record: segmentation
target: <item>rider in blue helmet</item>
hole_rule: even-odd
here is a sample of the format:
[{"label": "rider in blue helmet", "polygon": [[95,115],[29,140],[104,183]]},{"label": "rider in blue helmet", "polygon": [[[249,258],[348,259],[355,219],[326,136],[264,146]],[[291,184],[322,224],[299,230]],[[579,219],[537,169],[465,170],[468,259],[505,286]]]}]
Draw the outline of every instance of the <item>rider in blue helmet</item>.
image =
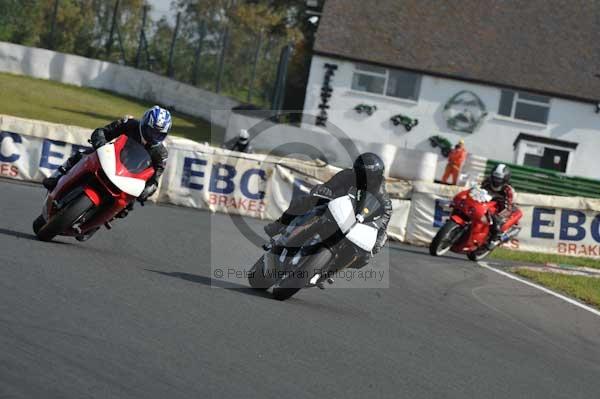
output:
[{"label": "rider in blue helmet", "polygon": [[[102,128],[95,129],[90,140],[94,150],[123,134],[143,144],[150,155],[155,172],[153,176],[146,182],[146,187],[138,199],[143,202],[155,192],[158,186],[158,179],[164,171],[168,154],[163,142],[167,136],[172,126],[172,118],[169,111],[158,106],[154,106],[145,112],[140,121],[128,116],[113,122]],[[48,190],[52,190],[57,184],[59,179],[71,169],[82,157],[83,152],[77,152],[71,157],[51,176],[43,180],[43,184]],[[119,216],[123,217],[127,215],[127,209]]]}]

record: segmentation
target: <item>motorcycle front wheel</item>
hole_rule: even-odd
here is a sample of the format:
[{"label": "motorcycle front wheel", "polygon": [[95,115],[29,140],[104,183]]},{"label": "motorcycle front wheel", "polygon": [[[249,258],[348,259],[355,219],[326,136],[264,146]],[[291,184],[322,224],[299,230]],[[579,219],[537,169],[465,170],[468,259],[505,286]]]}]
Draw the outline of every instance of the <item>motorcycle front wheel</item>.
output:
[{"label": "motorcycle front wheel", "polygon": [[[93,206],[92,202],[86,195],[82,195],[71,202],[58,212],[46,223],[42,227],[34,225],[34,231],[39,240],[44,241],[50,241],[57,235],[62,233],[68,229],[86,212]],[[39,228],[35,231],[37,226]]]},{"label": "motorcycle front wheel", "polygon": [[328,248],[323,247],[317,252],[306,260],[305,264],[291,272],[283,279],[279,281],[273,289],[273,298],[282,301],[290,298],[303,288],[307,286],[316,273],[326,269],[327,266],[332,259],[333,255]]},{"label": "motorcycle front wheel", "polygon": [[444,225],[438,232],[431,243],[429,249],[429,251],[432,256],[441,256],[447,253],[459,238],[462,232],[463,226],[462,226],[451,220],[448,220]]}]

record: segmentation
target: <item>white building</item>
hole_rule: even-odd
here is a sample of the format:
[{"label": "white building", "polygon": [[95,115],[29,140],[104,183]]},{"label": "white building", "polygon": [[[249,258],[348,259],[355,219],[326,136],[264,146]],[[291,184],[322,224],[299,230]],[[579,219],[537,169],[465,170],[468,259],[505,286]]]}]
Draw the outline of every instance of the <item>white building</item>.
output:
[{"label": "white building", "polygon": [[[418,0],[383,0],[376,2],[353,0],[327,0],[317,36],[304,107],[305,114],[321,114],[352,138],[426,151],[434,151],[428,138],[439,135],[454,143],[463,138],[468,152],[492,159],[523,165],[542,167],[576,175],[599,179],[600,121],[598,102],[600,94],[600,54],[593,15],[600,14],[600,2],[579,3],[579,8],[558,6],[559,0],[545,0],[494,2],[468,2],[472,7],[462,7],[460,2],[442,3]],[[409,132],[402,124],[394,125],[390,119],[398,114],[419,121]],[[359,105],[375,106],[372,115],[354,110]]]}]

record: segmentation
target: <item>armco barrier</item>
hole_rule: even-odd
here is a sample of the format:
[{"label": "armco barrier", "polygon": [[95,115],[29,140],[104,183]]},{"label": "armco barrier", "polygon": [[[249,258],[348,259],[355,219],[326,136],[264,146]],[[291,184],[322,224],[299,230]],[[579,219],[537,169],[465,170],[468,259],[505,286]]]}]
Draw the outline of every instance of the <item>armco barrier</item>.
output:
[{"label": "armco barrier", "polygon": [[[226,97],[149,72],[103,61],[36,48],[23,46],[5,42],[0,42],[0,72],[4,72],[57,81],[63,83],[106,90],[128,96],[174,108],[180,112],[210,121],[213,110],[229,110],[240,103]],[[227,123],[227,112],[219,112],[212,121],[221,127],[225,127]]]},{"label": "armco barrier", "polygon": [[[309,190],[311,186],[328,179],[339,170],[327,165],[255,154],[242,154],[216,148],[173,136],[167,141],[170,157],[156,200],[180,205],[269,219],[277,217],[287,206],[292,196]],[[523,193],[518,195],[517,201],[524,213],[521,225],[523,229],[518,239],[508,244],[509,248],[600,258],[600,200],[578,197],[558,197]],[[0,174],[5,177],[38,182],[56,168],[74,151],[80,148],[89,136],[90,130],[4,116],[0,116]],[[393,202],[394,212],[389,228],[390,237],[415,244],[427,245],[448,216],[443,205],[463,188],[420,182],[409,183],[396,180],[387,183]]]}]

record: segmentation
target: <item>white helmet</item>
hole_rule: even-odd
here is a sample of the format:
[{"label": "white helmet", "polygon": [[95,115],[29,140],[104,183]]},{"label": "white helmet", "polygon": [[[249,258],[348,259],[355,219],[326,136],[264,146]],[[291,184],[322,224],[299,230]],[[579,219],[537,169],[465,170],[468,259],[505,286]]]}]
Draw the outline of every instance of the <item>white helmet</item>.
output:
[{"label": "white helmet", "polygon": [[250,138],[248,131],[245,129],[241,129],[240,131],[239,138],[239,142],[242,144],[247,144],[249,140],[249,136]]},{"label": "white helmet", "polygon": [[511,172],[510,168],[506,165],[501,163],[501,164],[496,165],[492,171],[490,176],[491,188],[496,191],[501,190],[507,184],[509,184],[511,176]]}]

